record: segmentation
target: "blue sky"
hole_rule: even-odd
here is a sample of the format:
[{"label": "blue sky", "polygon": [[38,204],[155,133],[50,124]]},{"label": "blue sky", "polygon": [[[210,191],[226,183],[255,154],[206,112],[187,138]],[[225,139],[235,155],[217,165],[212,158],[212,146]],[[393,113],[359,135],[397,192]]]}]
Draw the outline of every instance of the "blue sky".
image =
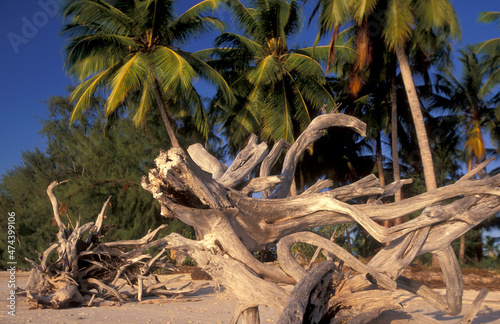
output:
[{"label": "blue sky", "polygon": [[[54,95],[66,95],[66,87],[74,83],[67,77],[63,67],[64,63],[62,52],[65,39],[59,35],[62,25],[62,18],[54,13],[59,5],[57,0],[1,0],[0,5],[0,60],[1,64],[0,91],[0,108],[1,112],[0,125],[0,175],[21,162],[21,152],[36,148],[45,149],[45,140],[38,133],[41,127],[38,120],[46,117],[46,109],[43,101]],[[499,36],[500,32],[495,24],[483,24],[476,22],[480,11],[500,11],[500,4],[499,0],[481,0],[477,1],[451,0],[458,13],[462,29],[462,44],[473,44]],[[212,38],[205,38],[189,46],[189,49],[207,47],[211,46]],[[301,45],[311,45],[314,38],[313,31],[303,35],[299,41]],[[178,1],[181,10],[196,3],[198,1]],[[218,16],[226,21],[231,17],[225,12],[219,12]],[[461,44],[455,44],[455,50],[462,48]]]}]

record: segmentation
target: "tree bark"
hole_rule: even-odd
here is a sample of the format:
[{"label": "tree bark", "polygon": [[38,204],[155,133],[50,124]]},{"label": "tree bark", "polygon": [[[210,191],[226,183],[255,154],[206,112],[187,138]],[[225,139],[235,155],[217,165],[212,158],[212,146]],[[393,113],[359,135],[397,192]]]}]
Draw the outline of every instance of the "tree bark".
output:
[{"label": "tree bark", "polygon": [[[408,99],[415,127],[424,173],[424,175],[427,191],[431,191],[436,189],[437,185],[434,168],[432,155],[425,125],[420,105],[409,64],[407,56],[403,47],[397,47],[396,52]],[[439,266],[437,258],[433,254],[432,259],[432,267],[436,268]]]},{"label": "tree bark", "polygon": [[382,148],[381,137],[381,133],[379,132],[377,137],[376,140],[376,153],[377,165],[379,177],[379,179],[381,187],[385,187],[385,179],[383,167],[383,159]]},{"label": "tree bark", "polygon": [[176,148],[180,147],[180,146],[171,123],[167,114],[167,108],[164,100],[161,93],[158,83],[156,79],[152,80],[153,86],[153,90],[160,114],[173,147]]},{"label": "tree bark", "polygon": [[[398,142],[398,123],[397,100],[397,89],[396,80],[395,76],[393,76],[391,84],[392,89],[391,94],[391,142],[393,166],[394,183],[400,180],[400,167],[399,163]],[[394,198],[395,202],[401,201],[401,191],[400,189],[395,193]]]},{"label": "tree bark", "polygon": [[465,234],[460,237],[459,250],[459,258],[460,262],[464,263],[465,261],[465,244],[466,246],[465,239],[465,235],[467,234]]},{"label": "tree bark", "polygon": [[437,188],[433,160],[427,133],[420,105],[409,64],[407,56],[403,47],[398,47],[396,50],[397,57],[400,67],[401,72],[414,122],[421,157],[422,161],[427,191],[433,190]]}]

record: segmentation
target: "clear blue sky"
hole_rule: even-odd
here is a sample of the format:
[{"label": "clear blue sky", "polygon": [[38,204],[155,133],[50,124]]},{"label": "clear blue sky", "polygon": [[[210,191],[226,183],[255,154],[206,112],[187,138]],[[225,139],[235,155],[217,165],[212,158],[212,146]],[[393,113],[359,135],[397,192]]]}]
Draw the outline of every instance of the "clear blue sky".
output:
[{"label": "clear blue sky", "polygon": [[[0,175],[21,162],[21,151],[32,150],[36,147],[45,150],[45,140],[37,133],[40,129],[39,119],[46,118],[46,109],[43,101],[52,96],[66,94],[65,88],[73,82],[64,74],[62,52],[64,40],[59,34],[62,24],[61,17],[53,14],[54,4],[58,5],[57,0],[1,0],[0,5],[0,60],[1,64],[0,87],[0,153]],[[500,32],[495,24],[481,24],[476,21],[480,11],[500,11],[500,0],[481,0],[477,1],[451,0],[458,12],[463,34],[462,44],[474,44],[489,39],[499,37]],[[189,47],[205,47],[211,46],[212,39],[206,38]],[[301,37],[300,45],[306,42],[310,45],[314,39],[314,34]],[[180,9],[193,5],[198,1],[178,1]],[[226,12],[219,12],[219,17],[227,21],[230,17]],[[461,44],[456,44],[455,49],[462,48]]]}]

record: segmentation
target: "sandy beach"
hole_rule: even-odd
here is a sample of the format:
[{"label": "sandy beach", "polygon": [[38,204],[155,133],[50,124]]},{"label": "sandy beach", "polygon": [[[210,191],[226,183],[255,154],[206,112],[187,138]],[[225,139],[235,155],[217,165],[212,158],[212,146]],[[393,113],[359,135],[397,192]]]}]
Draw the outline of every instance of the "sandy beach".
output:
[{"label": "sandy beach", "polygon": [[[59,310],[49,309],[29,309],[26,298],[17,296],[15,316],[9,315],[8,301],[9,291],[8,284],[9,276],[8,272],[0,272],[0,294],[1,302],[0,322],[5,323],[121,323],[167,323],[174,324],[199,323],[203,324],[220,323],[229,323],[236,303],[228,291],[214,292],[214,281],[192,281],[195,286],[207,285],[194,294],[177,299],[161,300],[161,304],[153,304],[151,299],[146,299],[141,303],[134,300],[121,305],[94,307],[82,307]],[[392,312],[384,312],[374,323],[458,323],[463,316],[467,312],[478,292],[473,290],[466,290],[464,294],[462,315],[456,316],[449,316],[427,305],[422,299],[401,291],[394,292],[395,297],[411,315],[399,314]],[[478,314],[473,323],[500,323],[500,291],[490,291]],[[278,316],[274,310],[266,307],[260,307],[261,323],[274,323],[278,320]],[[29,274],[25,272],[16,272],[16,285],[23,288],[26,284]],[[178,281],[172,283],[171,288],[180,287],[191,281],[190,274],[183,274]],[[161,277],[162,281],[180,275],[170,275]],[[444,294],[444,289],[437,289],[440,293]],[[421,317],[425,315],[432,319]]]}]

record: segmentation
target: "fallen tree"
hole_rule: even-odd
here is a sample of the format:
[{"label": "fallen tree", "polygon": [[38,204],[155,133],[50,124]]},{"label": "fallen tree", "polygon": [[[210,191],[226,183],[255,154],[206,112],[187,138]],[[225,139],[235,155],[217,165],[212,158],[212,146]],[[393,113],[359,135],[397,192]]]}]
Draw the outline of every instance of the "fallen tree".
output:
[{"label": "fallen tree", "polygon": [[[347,127],[364,136],[366,126],[356,118],[341,114],[325,114],[314,119],[306,130],[287,150],[280,175],[270,175],[270,171],[287,145],[282,141],[276,143],[269,153],[266,143],[259,143],[256,135],[250,138],[247,145],[236,157],[231,166],[226,167],[199,145],[193,145],[186,151],[174,148],[160,154],[155,161],[156,165],[142,181],[142,185],[161,203],[162,216],[177,218],[196,229],[203,239],[199,241],[192,241],[173,234],[149,244],[180,250],[192,256],[209,274],[232,292],[239,302],[233,317],[234,324],[241,315],[245,323],[258,323],[258,305],[266,305],[274,308],[281,314],[280,323],[317,323],[321,320],[330,319],[332,323],[360,323],[376,317],[384,310],[401,308],[390,296],[390,291],[399,288],[415,294],[445,313],[455,315],[461,312],[463,285],[461,270],[450,244],[455,239],[500,210],[500,176],[475,180],[470,179],[485,166],[480,165],[455,184],[394,203],[385,203],[408,179],[381,188],[377,178],[372,175],[347,186],[331,189],[331,182],[322,179],[299,196],[287,197],[300,155],[330,127]],[[306,230],[313,227],[356,222],[378,241],[389,244],[368,263],[364,264],[331,241]],[[431,252],[438,257],[446,282],[446,295],[442,296],[427,287],[401,276],[402,271],[419,255]],[[308,272],[295,261],[289,248],[296,242],[304,242],[318,246],[341,264],[326,262]],[[279,266],[259,262],[251,253],[276,245]],[[388,229],[376,222],[398,218],[422,210],[419,217]],[[252,171],[260,165],[260,176],[246,181]],[[252,198],[249,194],[261,190],[263,199]],[[358,274],[352,275],[342,271],[347,266]],[[292,293],[282,285],[295,285]],[[352,204],[363,199],[365,204]],[[446,203],[451,198],[457,198],[453,203]]]},{"label": "fallen tree", "polygon": [[[391,291],[398,288],[406,290],[421,297],[427,302],[447,314],[456,315],[461,312],[463,287],[462,274],[455,255],[450,245],[452,241],[500,210],[500,175],[476,180],[471,179],[486,166],[481,165],[452,185],[397,202],[390,203],[390,197],[409,180],[403,180],[381,187],[377,178],[373,174],[347,186],[332,188],[332,181],[320,180],[298,196],[288,197],[298,160],[302,153],[330,127],[347,127],[364,136],[365,124],[353,117],[337,113],[321,115],[315,119],[292,146],[283,141],[277,142],[270,151],[265,143],[258,143],[257,136],[252,136],[230,166],[226,167],[197,144],[185,151],[179,148],[161,152],[156,161],[156,166],[142,180],[142,185],[160,204],[163,217],[175,217],[195,228],[200,240],[189,240],[175,233],[154,241],[146,242],[124,256],[132,260],[153,246],[163,249],[169,248],[193,257],[199,265],[221,284],[231,291],[239,303],[234,312],[232,323],[236,323],[241,316],[244,323],[259,323],[258,305],[272,306],[280,315],[280,323],[315,323],[327,321],[331,323],[362,323],[377,317],[382,311],[402,307],[391,298]],[[378,241],[388,244],[366,265],[333,242],[306,230],[313,227],[356,222]],[[437,256],[446,282],[446,295],[442,296],[423,285],[401,276],[402,271],[419,255],[431,252]],[[293,258],[290,248],[296,242],[310,243],[322,249],[328,260],[307,271]],[[273,247],[277,250],[278,265],[259,262],[251,253]],[[376,222],[395,219],[421,210],[420,216],[405,223],[389,228],[381,226]],[[280,175],[270,175],[271,169],[285,149],[287,149]],[[260,166],[259,177],[248,180],[250,173]],[[261,192],[263,199],[251,198],[253,192]],[[485,291],[474,306],[478,310]],[[60,236],[66,232],[60,227]]]}]

